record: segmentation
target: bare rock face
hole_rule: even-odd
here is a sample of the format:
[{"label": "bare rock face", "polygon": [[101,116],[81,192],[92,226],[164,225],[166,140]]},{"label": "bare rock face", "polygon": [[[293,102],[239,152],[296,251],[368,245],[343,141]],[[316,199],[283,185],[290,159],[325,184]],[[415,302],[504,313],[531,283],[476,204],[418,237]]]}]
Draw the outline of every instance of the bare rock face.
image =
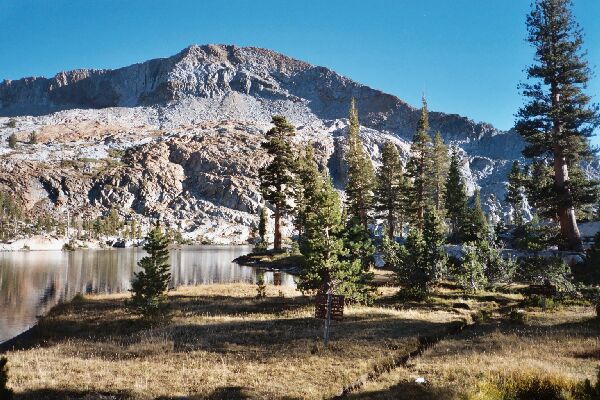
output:
[{"label": "bare rock face", "polygon": [[[0,83],[0,187],[14,193],[32,214],[43,212],[58,215],[67,209],[74,215],[95,216],[115,206],[123,215],[141,215],[162,220],[187,232],[223,242],[244,242],[262,201],[258,184],[258,170],[267,160],[260,145],[273,114],[285,115],[297,128],[297,145],[308,143],[314,147],[321,166],[329,168],[337,188],[343,188],[346,173],[343,157],[348,107],[353,96],[359,107],[363,139],[374,163],[379,163],[381,145],[387,140],[394,141],[406,159],[420,112],[396,97],[357,83],[326,68],[311,65],[268,50],[219,45],[189,46],[173,57],[153,60],[114,70],[78,70],[62,72],[51,78],[28,78]],[[462,150],[470,190],[481,186],[484,201],[492,194],[497,199],[503,199],[506,176],[512,160],[519,158],[523,144],[516,132],[502,132],[485,123],[477,123],[459,115],[430,112],[431,133],[439,130],[446,142],[458,145]],[[15,151],[7,148],[6,139],[14,132],[21,142]],[[29,134],[36,130],[39,144],[26,144]],[[588,173],[595,174],[598,166],[590,164]]]}]

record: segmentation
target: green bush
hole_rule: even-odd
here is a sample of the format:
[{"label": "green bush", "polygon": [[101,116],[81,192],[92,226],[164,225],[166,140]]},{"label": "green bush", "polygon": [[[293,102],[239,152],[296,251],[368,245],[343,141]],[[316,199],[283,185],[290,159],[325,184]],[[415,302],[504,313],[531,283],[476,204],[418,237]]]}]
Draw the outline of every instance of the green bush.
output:
[{"label": "green bush", "polygon": [[575,289],[571,279],[571,271],[569,266],[561,259],[557,257],[542,258],[533,256],[535,257],[523,257],[518,260],[517,270],[515,276],[518,280],[529,283],[536,284],[550,284],[556,287],[557,291],[562,292],[571,292]]}]

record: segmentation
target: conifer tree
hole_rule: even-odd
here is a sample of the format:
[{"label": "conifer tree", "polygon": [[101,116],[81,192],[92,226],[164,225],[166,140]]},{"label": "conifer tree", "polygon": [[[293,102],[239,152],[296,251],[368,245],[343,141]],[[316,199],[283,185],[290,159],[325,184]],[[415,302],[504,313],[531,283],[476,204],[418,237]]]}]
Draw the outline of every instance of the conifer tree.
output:
[{"label": "conifer tree", "polygon": [[523,185],[525,181],[523,173],[517,160],[515,160],[512,165],[508,178],[508,183],[506,189],[505,201],[510,204],[512,208],[511,214],[511,219],[513,224],[518,226],[523,224],[524,220],[523,210],[524,206],[524,201],[525,189]]},{"label": "conifer tree", "polygon": [[32,144],[36,144],[38,143],[38,139],[37,135],[35,131],[32,131],[30,134],[29,139],[29,143]]},{"label": "conifer tree", "polygon": [[405,188],[401,160],[397,147],[392,142],[388,141],[383,145],[382,154],[382,165],[378,168],[376,176],[375,203],[375,209],[378,213],[378,217],[386,219],[386,231],[390,240],[394,240],[397,227],[402,228],[398,223],[401,219],[401,215],[402,211],[401,207]]},{"label": "conifer tree", "polygon": [[360,126],[354,98],[352,98],[349,115],[348,146],[345,159],[348,169],[348,181],[345,190],[347,199],[348,213],[350,217],[354,216],[358,217],[365,228],[368,228],[368,224],[370,219],[370,215],[373,205],[373,192],[375,185],[375,180],[372,162],[364,149],[360,135]]},{"label": "conifer tree", "polygon": [[148,234],[143,248],[148,254],[137,263],[142,270],[134,275],[131,285],[132,298],[131,301],[131,307],[145,317],[154,317],[165,311],[167,299],[166,294],[168,290],[171,277],[170,271],[169,254],[168,248],[169,242],[167,238],[161,231],[159,227],[154,227]]},{"label": "conifer tree", "polygon": [[273,126],[266,134],[267,140],[262,143],[262,147],[266,149],[268,154],[271,158],[270,162],[259,171],[262,193],[265,200],[272,204],[274,211],[274,250],[281,250],[282,245],[281,224],[281,220],[291,209],[288,201],[294,194],[294,158],[292,152],[291,139],[295,134],[295,128],[282,116],[273,116],[272,121]]},{"label": "conifer tree", "polygon": [[480,191],[476,190],[473,199],[473,205],[468,209],[465,222],[461,227],[461,239],[467,242],[477,242],[489,240],[489,228],[486,217],[481,205]]},{"label": "conifer tree", "polygon": [[445,242],[445,237],[444,226],[437,210],[432,206],[426,210],[423,232],[423,237],[425,244],[425,253],[424,255],[428,273],[428,280],[432,281],[441,279],[446,270],[447,258],[445,250],[443,246]]},{"label": "conifer tree", "polygon": [[17,137],[15,133],[12,133],[8,138],[8,142],[9,148],[14,149],[16,149],[17,145]]},{"label": "conifer tree", "polygon": [[591,156],[588,139],[600,122],[598,107],[590,104],[591,99],[584,91],[591,75],[583,49],[583,34],[572,15],[572,0],[535,0],[530,13],[527,18],[528,40],[536,51],[533,65],[528,68],[527,75],[532,82],[522,85],[523,95],[528,99],[528,103],[520,109],[517,115],[516,129],[526,141],[527,145],[523,153],[526,157],[535,158],[541,157],[549,159],[553,168],[553,195],[550,201],[559,221],[566,248],[576,250],[582,250],[582,243],[576,219],[574,198],[580,187],[571,179],[570,172],[581,160]]},{"label": "conifer tree", "polygon": [[339,196],[335,190],[329,178],[324,178],[323,183],[316,194],[310,198],[306,220],[304,245],[301,250],[306,259],[306,266],[300,276],[298,287],[303,291],[314,291],[332,287],[336,293],[346,295],[349,300],[368,302],[371,297],[372,289],[370,285],[372,274],[364,271],[359,258],[348,260],[343,237],[344,225]]},{"label": "conifer tree", "polygon": [[261,245],[266,247],[267,245],[267,241],[266,237],[267,229],[268,218],[267,211],[266,207],[261,207],[259,217],[258,231],[259,239]]},{"label": "conifer tree", "polygon": [[467,212],[467,197],[465,185],[460,169],[460,161],[457,149],[455,147],[452,152],[448,176],[446,183],[446,192],[445,205],[447,216],[450,222],[451,237],[455,243],[459,238],[459,233]]},{"label": "conifer tree", "polygon": [[399,263],[396,270],[396,275],[399,284],[418,292],[426,293],[429,280],[426,255],[426,244],[423,238],[422,232],[415,227],[411,227],[404,245],[400,247],[399,256]]},{"label": "conifer tree", "polygon": [[296,161],[296,177],[295,200],[295,208],[294,212],[296,229],[301,243],[304,232],[303,228],[306,224],[307,207],[312,201],[311,197],[318,193],[323,181],[322,176],[315,161],[313,149],[311,145],[307,145],[302,154],[299,155]]},{"label": "conifer tree", "polygon": [[344,259],[351,263],[355,260],[359,260],[363,270],[368,271],[373,264],[373,257],[376,249],[370,236],[368,229],[365,228],[358,217],[352,216],[347,222],[342,235],[344,243],[344,247],[346,251]]},{"label": "conifer tree", "polygon": [[445,145],[443,140],[439,131],[434,136],[431,154],[431,186],[433,202],[434,206],[438,213],[443,214],[445,202],[446,183],[449,167],[448,146]]},{"label": "conifer tree", "polygon": [[407,163],[406,174],[412,180],[408,194],[407,208],[417,229],[422,230],[423,226],[425,209],[431,202],[430,196],[431,180],[431,140],[428,133],[429,129],[428,109],[425,97],[423,95],[421,113],[411,146],[411,155]]}]

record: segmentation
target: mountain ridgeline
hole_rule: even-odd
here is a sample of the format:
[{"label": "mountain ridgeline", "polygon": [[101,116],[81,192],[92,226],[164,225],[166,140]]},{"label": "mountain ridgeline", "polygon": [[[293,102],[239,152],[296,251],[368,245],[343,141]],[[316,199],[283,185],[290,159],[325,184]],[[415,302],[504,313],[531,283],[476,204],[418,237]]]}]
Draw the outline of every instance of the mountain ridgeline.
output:
[{"label": "mountain ridgeline", "polygon": [[[60,73],[52,78],[24,78],[0,83],[0,131],[5,148],[8,135],[16,134],[22,144],[34,130],[39,142],[32,150],[21,144],[2,161],[5,169],[0,175],[0,186],[11,192],[34,212],[54,212],[58,205],[88,215],[104,212],[112,206],[138,214],[175,221],[185,230],[206,232],[207,225],[227,222],[232,229],[230,233],[213,232],[214,236],[242,236],[256,219],[255,213],[261,202],[256,173],[262,162],[259,143],[273,115],[282,114],[297,128],[299,141],[313,142],[320,165],[328,166],[339,188],[344,178],[344,169],[341,163],[350,101],[355,97],[358,108],[363,140],[373,161],[379,163],[381,145],[387,140],[394,140],[405,159],[419,118],[419,110],[396,97],[357,83],[326,68],[316,66],[264,49],[223,45],[189,46],[173,57],[156,59],[113,70],[82,69]],[[513,160],[521,157],[523,142],[514,131],[503,132],[486,123],[477,123],[460,115],[430,112],[431,134],[439,130],[445,142],[457,144],[462,150],[464,172],[470,191],[480,185],[484,203],[491,193],[502,199],[507,173]],[[12,177],[18,162],[21,175]],[[65,158],[76,166],[69,171]],[[115,150],[122,153],[114,162]],[[41,165],[54,165],[51,170]]]}]

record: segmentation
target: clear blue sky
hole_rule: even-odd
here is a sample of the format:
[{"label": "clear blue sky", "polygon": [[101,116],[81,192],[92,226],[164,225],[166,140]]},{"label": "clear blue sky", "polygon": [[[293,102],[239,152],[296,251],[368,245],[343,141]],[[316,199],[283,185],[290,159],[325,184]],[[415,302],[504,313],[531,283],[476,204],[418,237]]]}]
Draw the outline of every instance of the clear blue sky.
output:
[{"label": "clear blue sky", "polygon": [[[531,62],[532,50],[525,41],[525,16],[529,8],[529,0],[283,0],[170,0],[157,1],[151,0],[0,0],[0,79],[16,79],[26,76],[52,76],[58,71],[84,67],[114,68],[153,58],[171,56],[190,44],[220,43],[264,47],[319,65],[326,66],[357,81],[396,95],[414,105],[418,105],[421,93],[426,92],[431,109],[462,114],[479,121],[490,122],[502,129],[511,128],[515,114],[522,101],[516,86],[524,77],[523,69]],[[585,33],[590,62],[600,75],[600,0],[575,0],[575,14]],[[595,77],[588,90],[600,102],[600,77]]]}]

